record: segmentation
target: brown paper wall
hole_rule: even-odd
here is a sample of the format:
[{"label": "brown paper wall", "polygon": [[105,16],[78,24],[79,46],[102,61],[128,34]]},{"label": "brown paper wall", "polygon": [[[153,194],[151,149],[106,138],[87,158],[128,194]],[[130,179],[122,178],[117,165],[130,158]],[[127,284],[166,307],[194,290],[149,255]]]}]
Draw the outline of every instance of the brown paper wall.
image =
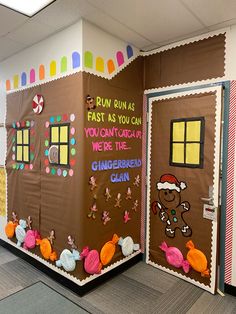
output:
[{"label": "brown paper wall", "polygon": [[[33,221],[33,228],[39,230],[43,238],[48,236],[50,230],[54,229],[56,238],[53,247],[59,256],[63,249],[68,248],[67,238],[70,234],[75,240],[80,253],[85,246],[100,251],[105,242],[110,241],[114,233],[124,237],[130,235],[136,243],[140,243],[141,181],[138,187],[133,185],[135,176],[140,175],[141,180],[141,165],[137,168],[117,170],[112,172],[129,172],[129,182],[111,183],[111,171],[98,171],[93,175],[97,178],[96,199],[98,210],[95,219],[88,217],[93,201],[93,197],[90,189],[89,178],[92,174],[91,161],[114,159],[141,159],[142,149],[142,135],[134,139],[108,137],[107,139],[86,137],[84,129],[89,127],[112,128],[115,124],[107,121],[101,124],[95,121],[88,121],[88,112],[85,99],[87,94],[95,97],[110,98],[112,104],[110,109],[98,107],[93,111],[95,115],[102,111],[107,118],[109,114],[121,114],[131,118],[133,116],[137,117],[138,125],[115,125],[120,129],[142,130],[142,59],[138,58],[117,77],[110,81],[85,73],[76,74],[15,93],[9,94],[7,98],[7,125],[8,141],[7,162],[8,186],[8,220],[10,220],[12,211],[16,211],[19,219],[25,219],[30,215]],[[73,166],[65,167],[53,166],[49,164],[47,155],[49,135],[48,124],[62,124],[64,114],[68,114],[66,122],[70,123],[70,129],[74,128],[74,133],[75,144],[70,144],[70,150],[74,149],[73,154],[70,154],[70,161],[73,161]],[[17,122],[24,123],[33,121],[34,134],[31,138],[34,157],[30,163],[34,169],[15,169],[15,165],[20,164],[13,159],[16,138]],[[37,115],[32,112],[32,100],[36,93],[44,96],[45,106],[41,114]],[[94,140],[112,142],[113,151],[93,152],[91,144]],[[79,261],[73,275],[80,280],[90,276],[83,271],[83,262]],[[133,104],[130,110],[113,109],[114,99]],[[125,142],[130,149],[123,151],[115,149],[115,142]],[[114,207],[116,194],[122,192],[122,208]],[[111,219],[105,226],[102,220],[102,214],[105,210],[109,211]],[[123,259],[120,247],[117,246],[116,253],[111,263]],[[107,203],[104,195],[106,186],[110,188],[112,197]],[[123,219],[125,210],[129,211],[131,219],[126,225]],[[125,199],[128,186],[132,188],[132,200]],[[137,213],[132,209],[134,200],[138,200]],[[38,246],[32,251],[41,257]],[[74,115],[75,119],[71,120],[70,115]],[[74,175],[69,175],[71,168]],[[68,172],[64,178],[64,170]],[[57,175],[60,167],[61,174]]]},{"label": "brown paper wall", "polygon": [[162,87],[186,83],[221,77],[225,76],[224,75],[225,42],[225,34],[222,34],[215,36],[195,42],[147,56],[144,59],[145,89],[148,89]]}]

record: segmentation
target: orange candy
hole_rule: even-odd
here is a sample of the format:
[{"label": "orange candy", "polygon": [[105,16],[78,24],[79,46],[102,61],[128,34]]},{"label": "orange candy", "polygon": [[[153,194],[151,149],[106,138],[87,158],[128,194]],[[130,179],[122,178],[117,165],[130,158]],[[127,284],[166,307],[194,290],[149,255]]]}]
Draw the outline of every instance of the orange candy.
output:
[{"label": "orange candy", "polygon": [[15,230],[18,224],[19,223],[15,222],[9,221],[5,227],[5,233],[7,237],[11,239],[12,238],[13,238],[15,234]]},{"label": "orange candy", "polygon": [[117,242],[118,244],[119,238],[116,234],[114,234],[112,240],[105,243],[101,250],[100,254],[100,258],[102,265],[106,265],[109,264],[113,257],[115,253],[116,247]]},{"label": "orange candy", "polygon": [[40,245],[40,250],[43,257],[47,260],[49,260],[49,258],[52,262],[56,260],[57,260],[57,256],[56,252],[52,250],[52,246],[50,242],[47,238],[45,238],[41,240],[40,239],[36,240],[37,245]]},{"label": "orange candy", "polygon": [[204,253],[201,251],[195,248],[195,247],[192,241],[191,240],[186,243],[186,247],[190,250],[189,251],[187,255],[187,259],[192,268],[196,271],[202,274],[200,275],[204,277],[210,277],[209,270],[207,267],[207,259]]}]

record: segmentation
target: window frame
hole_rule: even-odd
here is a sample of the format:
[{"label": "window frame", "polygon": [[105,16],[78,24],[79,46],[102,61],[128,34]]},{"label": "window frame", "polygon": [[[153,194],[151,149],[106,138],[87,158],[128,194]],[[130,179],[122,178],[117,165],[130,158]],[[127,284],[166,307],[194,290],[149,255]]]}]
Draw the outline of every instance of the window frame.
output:
[{"label": "window frame", "polygon": [[[58,123],[56,124],[51,124],[49,125],[50,129],[49,142],[49,150],[52,145],[58,146],[58,157],[59,163],[51,163],[49,160],[49,164],[53,166],[58,166],[66,168],[70,168],[70,159],[69,161],[70,153],[70,123],[61,123],[63,124]],[[60,146],[63,145],[68,145],[67,158],[68,163],[66,164],[60,164]],[[60,142],[60,127],[64,127],[62,126],[67,126],[68,128],[68,141],[66,142]],[[52,127],[59,127],[58,132],[58,136],[59,142],[52,142]]]},{"label": "window frame", "polygon": [[[173,119],[170,121],[171,125],[170,130],[170,147],[169,162],[170,166],[182,167],[187,168],[198,168],[202,169],[204,165],[204,148],[205,128],[205,118],[203,117],[194,117],[190,118],[183,118]],[[186,141],[186,130],[187,122],[191,122],[192,121],[199,121],[201,122],[200,133],[200,141]],[[200,163],[198,164],[192,164],[186,163],[186,144],[192,144],[190,143],[194,144],[195,143],[200,144],[200,154],[199,159]],[[184,163],[176,163],[172,161],[173,155],[173,143],[177,143],[184,144]],[[184,128],[184,141],[173,141],[173,124],[176,122],[183,122],[185,123]]]},{"label": "window frame", "polygon": [[[24,127],[16,129],[16,143],[15,141],[16,151],[15,155],[16,157],[16,162],[20,163],[29,164],[30,164],[30,127]],[[24,161],[24,149],[23,149],[26,145],[28,147],[28,151],[29,161]],[[18,160],[17,158],[17,154],[18,146],[21,146],[22,147],[22,160]],[[28,130],[28,144],[24,144],[23,141],[24,137],[23,132],[24,130]],[[17,141],[17,133],[18,131],[22,131],[22,144],[18,144]]]}]

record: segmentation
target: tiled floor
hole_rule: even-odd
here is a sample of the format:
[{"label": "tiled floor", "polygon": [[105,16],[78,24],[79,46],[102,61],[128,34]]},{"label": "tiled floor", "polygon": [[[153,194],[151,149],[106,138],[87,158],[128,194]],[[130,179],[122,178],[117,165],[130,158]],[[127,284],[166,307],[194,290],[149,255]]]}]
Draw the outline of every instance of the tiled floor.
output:
[{"label": "tiled floor", "polygon": [[36,282],[42,281],[74,302],[80,305],[91,313],[110,313],[114,314],[119,313],[125,314],[126,313],[181,313],[198,313],[215,313],[236,313],[236,298],[228,295],[224,297],[217,295],[214,296],[207,292],[205,292],[201,289],[179,279],[147,265],[143,262],[140,262],[128,270],[95,289],[83,297],[79,297],[24,261],[18,258],[4,248],[0,247],[0,299],[1,299]]}]

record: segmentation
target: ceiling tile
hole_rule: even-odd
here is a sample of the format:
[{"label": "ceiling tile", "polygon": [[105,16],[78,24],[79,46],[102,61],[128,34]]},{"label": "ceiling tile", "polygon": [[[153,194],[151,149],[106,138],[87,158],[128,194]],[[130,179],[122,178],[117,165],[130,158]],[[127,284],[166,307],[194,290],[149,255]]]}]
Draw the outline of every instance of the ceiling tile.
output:
[{"label": "ceiling tile", "polygon": [[1,46],[0,53],[0,61],[2,61],[8,57],[9,57],[14,54],[20,51],[26,47],[27,46],[18,42],[16,42],[6,37],[1,37],[0,40],[0,48]]},{"label": "ceiling tile", "polygon": [[234,0],[206,0],[181,0],[185,5],[187,7],[207,26],[211,26],[212,25],[221,23],[235,18],[236,16],[236,1]]},{"label": "ceiling tile", "polygon": [[128,28],[119,22],[113,19],[109,16],[102,12],[98,11],[97,12],[90,14],[87,15],[86,18],[89,21],[95,24],[102,29],[107,32],[128,43],[130,43],[138,48],[152,44],[152,42],[146,39],[132,30]]},{"label": "ceiling tile", "polygon": [[28,20],[28,17],[25,16],[7,8],[0,5],[0,36],[6,35],[8,33],[13,30],[17,28],[22,24]]},{"label": "ceiling tile", "polygon": [[182,3],[176,0],[167,0],[163,1],[149,0],[147,6],[147,2],[142,0],[128,0],[130,1],[122,0],[118,1],[114,0],[88,0],[89,3],[95,6],[111,17],[132,29],[140,35],[146,38],[152,42],[161,42],[181,35],[185,35],[203,28],[205,26],[195,17],[189,12]]},{"label": "ceiling tile", "polygon": [[38,42],[54,33],[55,29],[51,27],[44,24],[37,23],[32,20],[30,20],[24,24],[16,30],[8,34],[7,37],[8,38],[17,42],[24,44],[28,46]]},{"label": "ceiling tile", "polygon": [[34,21],[46,24],[55,28],[59,30],[68,26],[74,23],[79,20],[83,16],[91,12],[96,10],[89,4],[87,0],[58,0],[34,17]]}]

